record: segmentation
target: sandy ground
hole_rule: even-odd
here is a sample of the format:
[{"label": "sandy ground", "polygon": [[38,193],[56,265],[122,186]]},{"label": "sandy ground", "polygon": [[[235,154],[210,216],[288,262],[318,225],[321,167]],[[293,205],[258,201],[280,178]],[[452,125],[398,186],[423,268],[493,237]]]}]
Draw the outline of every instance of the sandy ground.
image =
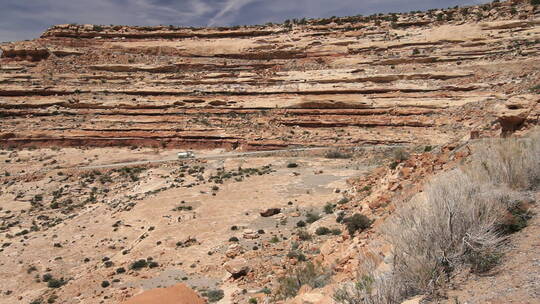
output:
[{"label": "sandy ground", "polygon": [[[321,157],[256,157],[184,162],[185,168],[204,167],[204,182],[188,176],[182,186],[177,187],[180,162],[163,164],[145,169],[135,182],[116,172],[111,173],[112,181],[101,184],[97,181],[85,183],[84,170],[67,171],[56,167],[117,162],[144,158],[157,159],[176,153],[172,151],[113,149],[72,149],[7,152],[0,156],[0,172],[10,172],[12,176],[3,177],[4,186],[0,194],[1,213],[4,227],[18,218],[17,222],[4,230],[1,239],[4,258],[0,263],[0,274],[14,279],[2,282],[0,303],[29,302],[40,297],[46,299],[52,295],[58,296],[62,303],[112,303],[151,288],[172,286],[181,282],[199,290],[218,288],[228,276],[222,265],[229,238],[236,235],[244,248],[260,247],[274,236],[289,238],[298,217],[278,225],[284,218],[262,218],[259,213],[267,208],[281,208],[285,217],[292,213],[302,214],[311,210],[320,212],[326,202],[334,202],[346,195],[346,179],[363,173],[366,168],[358,159],[328,159]],[[66,190],[63,198],[69,197],[75,200],[88,194],[89,189],[95,188],[97,200],[72,210],[47,208],[51,193],[61,187]],[[266,174],[246,176],[240,181],[227,179],[215,189],[206,179],[222,168],[226,172],[244,168],[264,168],[271,168]],[[48,288],[42,277],[45,273],[68,281],[61,289]],[[158,262],[159,267],[130,270],[130,265],[139,258]],[[264,230],[265,234],[254,240],[241,238],[243,229]],[[45,207],[39,210],[31,208],[33,198],[41,193]],[[191,210],[172,211],[179,206],[191,206]],[[102,280],[110,282],[112,286],[105,288],[101,287]],[[116,273],[116,268],[125,267],[126,273]],[[24,183],[14,183],[15,179],[27,179]],[[288,168],[289,163],[296,163],[298,167]],[[177,244],[187,241],[188,245],[184,247]],[[104,169],[100,177],[110,174]],[[27,228],[38,225],[37,231]],[[238,230],[231,230],[231,226],[237,226]],[[209,154],[220,151],[204,151]]]}]

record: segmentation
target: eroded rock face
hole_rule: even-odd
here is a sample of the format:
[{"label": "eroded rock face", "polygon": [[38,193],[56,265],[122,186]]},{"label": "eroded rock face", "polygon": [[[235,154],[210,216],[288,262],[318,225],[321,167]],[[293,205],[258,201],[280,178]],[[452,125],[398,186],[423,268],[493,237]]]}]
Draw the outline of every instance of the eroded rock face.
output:
[{"label": "eroded rock face", "polygon": [[22,60],[37,61],[43,60],[49,58],[50,54],[49,50],[45,47],[37,43],[25,42],[10,44],[4,46],[0,46],[1,58],[6,58]]},{"label": "eroded rock face", "polygon": [[496,113],[499,122],[502,128],[502,133],[510,133],[518,129],[528,120],[535,121],[537,122],[540,114],[540,95],[530,94],[518,95],[510,98],[496,107]]},{"label": "eroded rock face", "polygon": [[[491,105],[537,85],[538,73],[538,13],[525,5],[494,4],[489,10],[481,8],[443,10],[439,12],[402,14],[392,18],[351,17],[308,21],[304,24],[294,24],[208,29],[193,29],[162,26],[149,27],[75,25],[55,25],[34,41],[4,44],[0,72],[0,146],[150,146],[170,148],[216,148],[254,150],[280,149],[295,146],[350,146],[368,144],[441,144],[467,135],[472,130],[486,128],[493,119]],[[505,128],[516,123],[501,118]]]}]

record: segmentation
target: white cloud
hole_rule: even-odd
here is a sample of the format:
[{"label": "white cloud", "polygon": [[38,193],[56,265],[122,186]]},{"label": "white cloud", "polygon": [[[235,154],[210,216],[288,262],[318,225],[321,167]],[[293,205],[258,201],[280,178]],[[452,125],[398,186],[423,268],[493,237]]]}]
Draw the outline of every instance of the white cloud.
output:
[{"label": "white cloud", "polygon": [[218,12],[209,20],[208,25],[209,26],[213,26],[217,24],[225,24],[223,18],[228,15],[234,15],[240,11],[244,6],[253,2],[258,1],[256,0],[227,0],[219,12]]}]

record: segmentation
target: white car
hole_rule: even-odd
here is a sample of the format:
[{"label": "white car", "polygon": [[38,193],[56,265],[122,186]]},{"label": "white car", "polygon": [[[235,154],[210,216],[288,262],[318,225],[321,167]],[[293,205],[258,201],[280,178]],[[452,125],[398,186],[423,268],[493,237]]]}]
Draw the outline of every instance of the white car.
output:
[{"label": "white car", "polygon": [[183,152],[178,152],[177,155],[178,158],[181,159],[194,158],[195,156],[195,154],[191,151],[185,151]]}]

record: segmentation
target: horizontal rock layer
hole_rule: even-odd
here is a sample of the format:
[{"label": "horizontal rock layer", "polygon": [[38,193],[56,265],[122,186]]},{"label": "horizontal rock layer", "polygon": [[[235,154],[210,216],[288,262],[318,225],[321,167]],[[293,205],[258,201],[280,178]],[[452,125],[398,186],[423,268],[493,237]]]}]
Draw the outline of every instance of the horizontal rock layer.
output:
[{"label": "horizontal rock layer", "polygon": [[497,119],[494,105],[503,103],[515,94],[524,93],[537,84],[539,66],[540,38],[538,12],[522,4],[514,14],[510,7],[501,4],[495,14],[488,10],[475,17],[458,10],[446,10],[444,19],[428,13],[402,14],[397,20],[354,17],[331,20],[311,20],[303,24],[204,29],[76,25],[54,26],[36,40],[2,45],[0,77],[0,146],[104,146],[115,145],[258,150],[299,146],[338,146],[368,144],[439,144],[468,135],[472,129],[487,128]]}]

